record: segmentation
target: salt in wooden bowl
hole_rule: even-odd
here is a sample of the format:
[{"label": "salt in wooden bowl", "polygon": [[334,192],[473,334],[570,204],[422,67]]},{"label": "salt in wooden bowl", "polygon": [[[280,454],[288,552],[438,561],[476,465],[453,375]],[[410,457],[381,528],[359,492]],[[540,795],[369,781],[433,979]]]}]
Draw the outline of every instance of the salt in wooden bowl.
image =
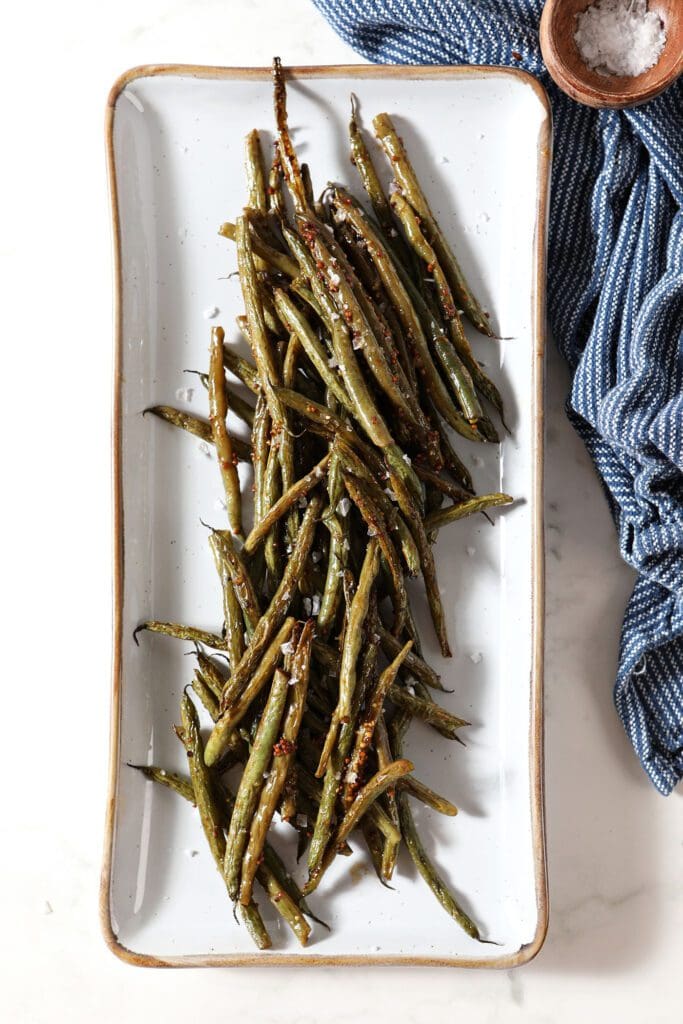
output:
[{"label": "salt in wooden bowl", "polygon": [[683,0],[649,0],[648,9],[657,13],[664,25],[666,41],[658,61],[653,67],[637,76],[604,75],[588,67],[580,53],[575,40],[576,17],[592,4],[595,0],[548,0],[544,8],[540,24],[540,37],[541,49],[548,72],[559,87],[575,101],[597,108],[625,108],[642,104],[664,91],[683,73]]}]

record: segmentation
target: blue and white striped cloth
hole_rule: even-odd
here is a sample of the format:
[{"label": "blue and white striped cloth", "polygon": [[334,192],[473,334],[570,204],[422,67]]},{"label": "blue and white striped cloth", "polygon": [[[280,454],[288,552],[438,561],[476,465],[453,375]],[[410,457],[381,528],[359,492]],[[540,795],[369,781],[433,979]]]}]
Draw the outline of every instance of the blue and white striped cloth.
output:
[{"label": "blue and white striped cloth", "polygon": [[668,794],[683,775],[683,212],[683,82],[642,108],[624,112],[597,112],[571,102],[550,81],[539,53],[538,27],[543,0],[313,0],[343,38],[372,62],[417,64],[490,64],[523,67],[543,81],[550,95],[554,114],[554,157],[549,240],[548,305],[551,330],[574,375],[567,409],[601,476],[619,534],[621,555],[640,574],[624,618],[614,696],[617,711],[646,772],[660,793]]}]

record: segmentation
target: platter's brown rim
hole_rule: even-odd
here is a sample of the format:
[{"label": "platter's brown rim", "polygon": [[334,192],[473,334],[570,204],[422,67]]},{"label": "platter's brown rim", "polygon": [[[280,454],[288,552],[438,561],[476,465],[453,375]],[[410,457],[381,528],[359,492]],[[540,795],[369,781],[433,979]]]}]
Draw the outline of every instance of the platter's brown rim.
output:
[{"label": "platter's brown rim", "polygon": [[339,77],[357,79],[462,79],[496,75],[520,80],[533,90],[545,113],[538,141],[538,186],[534,240],[535,276],[532,298],[533,348],[531,367],[533,473],[531,498],[533,511],[531,563],[532,583],[532,648],[529,743],[530,747],[531,819],[537,917],[534,937],[513,953],[486,959],[474,956],[443,957],[391,955],[324,955],[259,952],[222,955],[161,956],[138,953],[121,944],[113,929],[110,896],[120,744],[121,685],[124,558],[121,429],[122,387],[122,277],[121,228],[114,150],[114,124],[116,101],[125,87],[139,78],[177,76],[219,80],[263,79],[270,76],[270,68],[228,68],[170,64],[140,66],[122,73],[110,90],[106,111],[105,134],[113,235],[114,299],[113,421],[112,428],[113,464],[113,640],[109,763],[104,845],[99,904],[101,926],[106,944],[113,953],[127,963],[143,967],[338,966],[440,966],[508,969],[527,963],[537,955],[545,940],[548,924],[548,891],[544,822],[543,677],[544,626],[543,467],[543,390],[545,335],[545,262],[552,136],[550,107],[546,92],[534,78],[521,70],[495,67],[338,65],[287,68],[290,77],[308,79]]}]

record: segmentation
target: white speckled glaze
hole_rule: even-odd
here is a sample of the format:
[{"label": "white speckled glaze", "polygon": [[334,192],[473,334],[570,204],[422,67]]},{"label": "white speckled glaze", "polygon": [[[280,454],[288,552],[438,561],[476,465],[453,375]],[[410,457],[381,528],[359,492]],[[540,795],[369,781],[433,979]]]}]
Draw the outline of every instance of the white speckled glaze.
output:
[{"label": "white speckled glaze", "polygon": [[[542,938],[545,914],[538,760],[539,651],[542,562],[540,554],[538,359],[543,239],[539,240],[539,196],[546,193],[548,112],[536,86],[509,72],[462,70],[431,77],[383,77],[379,70],[359,68],[352,80],[343,73],[290,83],[290,120],[302,158],[310,160],[316,190],[331,178],[357,186],[345,139],[349,92],[358,93],[364,122],[383,109],[397,115],[397,123],[433,205],[503,342],[471,336],[477,353],[502,389],[512,433],[499,449],[457,442],[480,490],[507,490],[519,501],[496,517],[495,528],[479,516],[444,530],[435,550],[455,657],[444,662],[429,639],[425,652],[453,692],[443,703],[472,722],[465,750],[414,724],[405,749],[420,776],[461,808],[455,820],[416,808],[427,848],[493,945],[475,944],[444,914],[403,853],[392,892],[379,886],[359,846],[352,860],[338,858],[313,906],[333,931],[316,926],[309,946],[301,951],[261,901],[274,939],[273,954],[259,954],[264,962],[284,952],[304,960],[318,957],[512,963]],[[122,87],[114,106],[113,149],[120,229],[121,293],[121,487],[124,543],[118,768],[108,904],[117,945],[153,962],[195,958],[216,962],[253,953],[247,934],[236,923],[190,806],[145,782],[125,762],[150,762],[181,770],[185,758],[172,732],[180,694],[190,677],[187,645],[145,633],[135,648],[131,632],[142,618],[173,619],[216,630],[221,620],[219,590],[199,517],[221,524],[220,483],[214,463],[195,439],[140,414],[151,403],[177,404],[205,416],[204,392],[196,386],[188,402],[186,368],[205,368],[210,325],[220,322],[238,345],[234,319],[242,309],[233,246],[216,234],[221,221],[233,218],[245,201],[241,141],[251,127],[272,130],[270,82],[265,76],[141,75]],[[294,866],[293,834],[278,830],[276,844]],[[421,601],[415,596],[425,639],[431,635]]]}]

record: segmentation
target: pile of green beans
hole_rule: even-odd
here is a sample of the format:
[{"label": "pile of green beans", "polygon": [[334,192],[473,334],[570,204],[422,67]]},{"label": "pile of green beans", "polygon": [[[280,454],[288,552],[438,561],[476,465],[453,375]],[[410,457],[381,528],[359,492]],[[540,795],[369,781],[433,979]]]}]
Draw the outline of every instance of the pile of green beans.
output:
[{"label": "pile of green beans", "polygon": [[[438,705],[432,694],[444,688],[436,671],[424,661],[405,579],[421,576],[441,653],[451,656],[432,547],[439,528],[512,501],[506,494],[475,495],[469,473],[454,449],[449,430],[482,444],[499,440],[492,416],[504,414],[498,390],[482,371],[462,327],[463,313],[480,332],[492,336],[487,317],[471,291],[417,180],[405,149],[386,113],[374,118],[375,131],[396,178],[386,196],[352,104],[349,138],[352,158],[370,203],[370,213],[341,184],[328,185],[316,200],[308,167],[300,164],[288,130],[284,72],[274,60],[276,143],[272,166],[265,167],[258,131],[246,137],[247,207],[219,232],[235,243],[245,314],[237,319],[254,361],[239,356],[219,326],[212,329],[208,371],[199,371],[207,392],[208,420],[162,405],[147,411],[213,445],[224,491],[227,522],[208,535],[222,594],[222,626],[214,632],[179,623],[147,620],[135,631],[147,630],[195,643],[196,666],[182,701],[176,731],[186,753],[188,776],[145,765],[140,771],[195,805],[207,843],[239,918],[261,950],[272,944],[256,902],[262,890],[302,945],[309,939],[313,917],[307,902],[338,855],[349,855],[352,837],[366,843],[376,874],[385,885],[391,878],[403,846],[444,909],[477,941],[480,933],[427,856],[410,809],[409,797],[449,816],[457,807],[420,781],[402,750],[404,734],[413,717],[452,741],[469,723]],[[298,858],[307,855],[307,878],[297,886],[267,839],[278,816],[298,833]],[[253,514],[243,499],[239,462],[252,463]],[[251,431],[251,445],[231,436],[226,421],[230,409]],[[213,723],[208,736],[201,733],[197,701]],[[234,793],[226,783],[225,773],[238,767],[241,777]],[[235,391],[234,377],[250,392],[250,401]]]}]

